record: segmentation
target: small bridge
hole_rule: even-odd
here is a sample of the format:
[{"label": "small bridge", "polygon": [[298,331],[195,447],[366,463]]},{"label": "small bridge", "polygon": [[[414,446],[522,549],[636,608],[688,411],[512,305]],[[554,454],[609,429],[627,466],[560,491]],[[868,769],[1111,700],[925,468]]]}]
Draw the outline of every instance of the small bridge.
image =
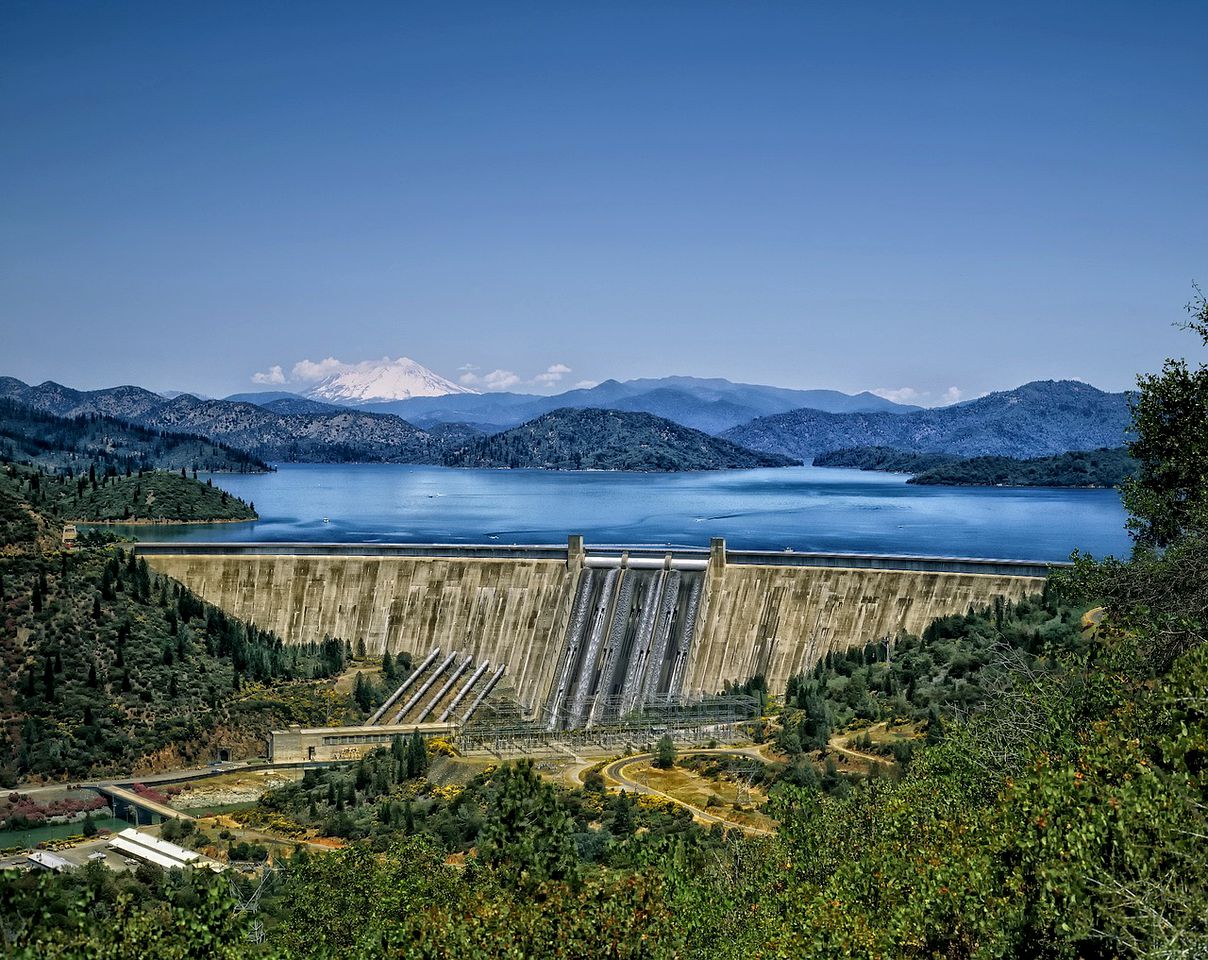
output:
[{"label": "small bridge", "polygon": [[193,820],[191,816],[130,789],[115,784],[99,785],[95,789],[111,801],[115,817],[119,819],[127,819],[127,814],[132,808],[136,815],[136,822],[140,825],[144,825],[143,814],[148,814],[145,823],[153,823],[153,816],[158,816],[162,819],[172,819]]}]

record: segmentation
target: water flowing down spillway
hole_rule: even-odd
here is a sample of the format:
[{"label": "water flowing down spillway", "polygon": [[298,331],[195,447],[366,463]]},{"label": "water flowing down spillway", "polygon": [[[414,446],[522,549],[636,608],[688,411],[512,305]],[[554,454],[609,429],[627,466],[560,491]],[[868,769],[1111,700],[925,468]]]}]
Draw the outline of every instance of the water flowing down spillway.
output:
[{"label": "water flowing down spillway", "polygon": [[678,693],[683,680],[684,664],[691,646],[703,585],[703,573],[670,569],[636,569],[617,566],[606,570],[586,568],[579,574],[575,600],[561,654],[556,682],[546,705],[546,724],[549,730],[588,728],[640,710],[657,699]]},{"label": "water flowing down spillway", "polygon": [[585,568],[580,575],[577,587],[575,602],[559,667],[556,684],[551,693],[549,707],[550,718],[549,729],[553,730],[558,728],[557,719],[560,715],[578,663],[578,655],[590,608],[595,577],[595,570]]}]

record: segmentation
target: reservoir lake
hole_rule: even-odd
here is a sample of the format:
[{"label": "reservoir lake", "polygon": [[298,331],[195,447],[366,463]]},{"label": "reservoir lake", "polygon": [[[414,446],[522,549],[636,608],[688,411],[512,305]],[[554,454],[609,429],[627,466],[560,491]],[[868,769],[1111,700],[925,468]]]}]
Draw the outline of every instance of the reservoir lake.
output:
[{"label": "reservoir lake", "polygon": [[214,484],[252,503],[263,518],[256,522],[128,528],[124,531],[147,541],[563,544],[570,533],[583,533],[588,545],[614,544],[705,547],[712,537],[724,537],[730,548],[973,557],[1049,561],[1064,561],[1075,547],[1095,555],[1128,553],[1125,514],[1117,491],[1049,488],[945,487],[907,485],[905,475],[810,467],[665,474],[466,469],[394,464],[286,464],[270,475],[213,474]]}]

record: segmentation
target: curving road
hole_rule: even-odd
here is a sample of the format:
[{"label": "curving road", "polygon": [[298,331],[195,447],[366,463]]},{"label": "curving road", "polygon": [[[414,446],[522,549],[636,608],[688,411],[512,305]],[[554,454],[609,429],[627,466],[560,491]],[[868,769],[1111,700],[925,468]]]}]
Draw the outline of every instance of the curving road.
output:
[{"label": "curving road", "polygon": [[[738,829],[750,834],[769,835],[775,832],[769,829],[741,823],[721,817],[671,795],[628,778],[624,772],[626,768],[640,762],[653,760],[654,754],[644,753],[624,757],[605,766],[602,771],[605,777],[616,783],[622,791],[628,790],[637,793],[655,796],[669,801],[688,810],[697,820],[710,824],[718,823],[728,828]],[[754,758],[766,763],[766,758],[756,748],[703,748],[698,750],[683,751],[679,756],[704,755],[727,755]]]}]

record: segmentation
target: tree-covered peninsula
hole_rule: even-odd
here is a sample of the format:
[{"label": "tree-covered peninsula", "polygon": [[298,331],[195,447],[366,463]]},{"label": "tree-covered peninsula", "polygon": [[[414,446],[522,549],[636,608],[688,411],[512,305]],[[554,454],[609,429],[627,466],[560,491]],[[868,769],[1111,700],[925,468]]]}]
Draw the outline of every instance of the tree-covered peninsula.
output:
[{"label": "tree-covered peninsula", "polygon": [[1136,474],[1138,465],[1126,448],[1104,448],[1086,451],[1073,451],[1057,455],[1025,459],[1001,456],[961,457],[940,453],[917,453],[879,446],[846,448],[820,455],[813,462],[816,467],[846,467],[872,471],[912,473],[909,483],[925,485],[976,486],[1082,487],[1092,488],[1117,487]]},{"label": "tree-covered peninsula", "polygon": [[760,453],[650,414],[600,409],[565,408],[554,411],[515,428],[470,442],[446,455],[445,464],[452,466],[662,472],[789,466],[799,462],[777,454]]}]

